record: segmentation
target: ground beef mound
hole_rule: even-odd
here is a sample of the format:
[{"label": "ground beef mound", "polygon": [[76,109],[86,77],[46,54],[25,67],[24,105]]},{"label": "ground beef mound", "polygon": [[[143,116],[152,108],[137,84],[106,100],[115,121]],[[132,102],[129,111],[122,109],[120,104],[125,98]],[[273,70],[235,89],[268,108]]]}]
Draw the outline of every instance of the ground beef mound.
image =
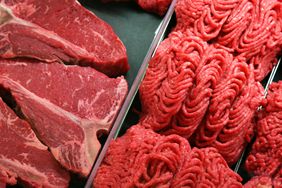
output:
[{"label": "ground beef mound", "polygon": [[259,82],[267,75],[277,61],[277,56],[282,46],[282,2],[278,0],[261,0],[257,1],[243,0],[234,0],[230,1],[220,0],[178,0],[175,8],[177,24],[166,40],[161,43],[155,55],[150,62],[144,79],[140,87],[140,98],[142,105],[142,112],[140,124],[157,132],[164,135],[177,134],[189,140],[191,144],[201,148],[211,146],[217,148],[230,165],[234,164],[238,159],[247,144],[252,139],[254,124],[254,115],[263,98],[263,88]]},{"label": "ground beef mound", "polygon": [[196,134],[196,146],[201,147],[205,147],[212,146],[218,149],[222,155],[229,164],[234,164],[239,158],[246,145],[251,139],[253,131],[253,118],[257,109],[260,105],[263,98],[263,89],[260,83],[256,82],[254,79],[254,75],[252,69],[248,69],[245,63],[239,61],[235,63],[233,62],[225,76],[213,91],[213,95],[211,99],[210,105],[205,118],[202,122]]},{"label": "ground beef mound", "polygon": [[201,58],[204,54],[207,48],[207,43],[206,43],[198,37],[188,36],[188,34],[180,32],[174,32],[164,41],[163,41],[156,54],[151,61],[147,70],[146,75],[139,89],[140,95],[140,100],[142,101],[143,117],[142,116],[143,125],[149,125],[153,130],[158,131],[168,128],[173,118],[173,116],[177,114],[185,101],[188,92],[192,88],[194,79],[196,75],[197,70],[201,63]]},{"label": "ground beef mound", "polygon": [[245,58],[247,63],[253,65],[255,69],[255,79],[261,81],[269,73],[273,66],[277,61],[276,57],[281,50],[282,36],[282,2],[278,0],[260,0],[256,1],[246,0],[233,0],[229,1],[221,0],[178,0],[175,10],[176,11],[177,23],[175,30],[182,30],[180,31],[190,30],[194,35],[199,37],[214,44],[216,43],[227,47],[236,56],[241,56]]},{"label": "ground beef mound", "polygon": [[269,89],[265,107],[263,109],[258,116],[258,121],[256,127],[256,139],[252,147],[252,149],[246,161],[246,168],[249,173],[260,176],[263,175],[267,175],[275,179],[276,184],[280,181],[281,186],[282,162],[282,127],[281,129],[282,121],[282,81],[276,83],[272,83]]},{"label": "ground beef mound", "polygon": [[245,184],[244,185],[243,187],[246,188],[272,188],[273,186],[272,179],[268,176],[258,176],[254,177]]},{"label": "ground beef mound", "polygon": [[127,130],[126,134],[111,143],[105,158],[97,173],[94,183],[94,188],[107,187],[175,187],[183,185],[194,187],[210,186],[215,187],[242,187],[240,177],[230,169],[224,160],[214,148],[199,149],[195,148],[191,150],[188,141],[177,135],[162,136],[154,132],[139,125],[136,125]]},{"label": "ground beef mound", "polygon": [[175,188],[190,187],[192,188],[197,187],[212,187],[229,188],[242,187],[241,182],[241,177],[232,171],[228,166],[226,162],[218,152],[215,148],[208,147],[203,149],[193,148],[187,157],[183,165],[175,176],[172,183],[171,187]]},{"label": "ground beef mound", "polygon": [[[144,10],[150,12],[155,13],[161,16],[165,14],[167,12],[168,8],[172,1],[173,0],[135,0],[138,5]],[[126,2],[135,1],[133,0],[100,0],[105,3],[112,2]]]},{"label": "ground beef mound", "polygon": [[179,31],[176,31],[171,33],[167,39],[163,42],[150,63],[145,77],[139,89],[142,106],[142,110],[141,124],[146,127],[165,135],[176,134],[191,140],[199,147],[207,147],[212,146],[217,148],[230,165],[237,161],[244,148],[249,141],[252,134],[254,113],[259,106],[263,96],[263,89],[260,83],[255,81],[254,76],[254,68],[250,65],[246,64],[244,58],[235,58],[226,50],[220,46],[214,45],[209,45],[199,38]]},{"label": "ground beef mound", "polygon": [[94,188],[105,187],[148,187],[169,187],[173,178],[174,174],[176,174],[179,168],[190,151],[190,145],[186,140],[177,135],[163,136],[157,134],[150,130],[137,125],[129,129],[125,135],[112,142],[109,148],[105,158],[97,173],[94,183]]}]

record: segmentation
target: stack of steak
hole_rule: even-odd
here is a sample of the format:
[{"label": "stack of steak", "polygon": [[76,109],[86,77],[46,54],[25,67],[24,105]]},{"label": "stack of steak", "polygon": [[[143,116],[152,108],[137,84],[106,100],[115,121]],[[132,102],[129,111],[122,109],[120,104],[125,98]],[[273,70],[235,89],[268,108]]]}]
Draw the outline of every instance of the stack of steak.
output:
[{"label": "stack of steak", "polygon": [[282,187],[282,126],[282,81],[281,81],[277,83],[272,83],[269,89],[267,100],[267,104],[259,114],[258,121],[256,127],[256,138],[251,151],[246,161],[246,169],[250,174],[262,177],[267,176],[272,179],[271,184],[275,187]]},{"label": "stack of steak", "polygon": [[68,170],[86,177],[89,173],[100,147],[98,137],[103,133],[109,131],[127,93],[127,83],[123,77],[113,78],[107,77],[120,75],[128,71],[127,57],[125,48],[110,26],[84,8],[76,0],[52,0],[42,1],[38,0],[22,1],[2,0],[0,4],[1,19],[0,40],[0,125],[0,185],[15,184],[19,181],[25,185],[37,187],[67,187],[70,179]]}]

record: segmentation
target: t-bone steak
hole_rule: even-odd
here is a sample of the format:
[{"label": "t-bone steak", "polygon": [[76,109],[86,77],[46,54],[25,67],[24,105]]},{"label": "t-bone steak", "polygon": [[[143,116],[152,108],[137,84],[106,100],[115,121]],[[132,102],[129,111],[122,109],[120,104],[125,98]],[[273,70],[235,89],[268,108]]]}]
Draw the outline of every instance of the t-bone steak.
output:
[{"label": "t-bone steak", "polygon": [[100,148],[100,144],[96,135],[109,130],[123,102],[128,90],[126,81],[123,77],[115,78],[109,78],[105,75],[89,67],[80,67],[75,65],[67,66],[60,64],[48,64],[37,62],[16,61],[1,60],[0,65],[0,86],[10,91],[14,99],[21,110],[21,112],[32,125],[40,140],[49,147],[55,158],[66,168],[83,176],[87,176]]},{"label": "t-bone steak", "polygon": [[80,5],[77,1],[73,0],[0,0],[0,56],[3,58],[26,57],[39,59],[45,62],[63,62],[69,64],[78,64],[91,66],[104,73],[110,76],[115,76],[126,73],[129,68],[125,47],[113,30],[110,26],[91,12]]},{"label": "t-bone steak", "polygon": [[0,143],[1,147],[0,152],[0,188],[5,187],[5,184],[16,184],[18,179],[19,180],[32,187],[68,187],[69,180],[70,178],[68,172],[63,169],[43,144],[39,141],[29,125],[26,121],[20,119],[16,115],[0,98]]}]

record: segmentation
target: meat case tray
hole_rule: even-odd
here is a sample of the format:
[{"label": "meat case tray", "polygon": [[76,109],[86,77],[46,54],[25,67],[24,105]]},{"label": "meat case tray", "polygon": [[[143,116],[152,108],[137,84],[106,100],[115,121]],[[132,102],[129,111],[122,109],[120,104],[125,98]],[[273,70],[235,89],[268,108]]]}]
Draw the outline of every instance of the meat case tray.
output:
[{"label": "meat case tray", "polygon": [[[131,88],[134,79],[140,82],[142,78],[140,77],[136,77],[136,75],[144,57],[145,57],[144,61],[146,60],[145,53],[148,48],[150,42],[154,37],[154,30],[145,34],[141,31],[142,36],[147,39],[149,43],[147,45],[140,54],[139,48],[145,46],[140,46],[144,41],[140,40],[141,38],[138,33],[134,33],[134,31],[124,31],[120,25],[114,25],[118,22],[115,18],[108,20],[106,19],[116,13],[111,11],[118,9],[121,13],[126,15],[128,11],[124,9],[131,8],[136,9],[135,5],[129,4],[116,4],[111,8],[105,7],[104,4],[102,9],[98,8],[97,16],[100,16],[99,13],[105,10],[106,15],[101,14],[101,17],[107,21],[115,28],[117,33],[121,38],[127,47],[130,65],[134,64],[126,78],[128,81]],[[129,127],[138,123],[138,111],[141,111],[141,107],[137,92],[137,95],[130,100],[133,101],[129,106],[128,112],[125,113],[125,116],[118,128],[111,131],[114,138],[116,138],[124,134]],[[231,167],[234,171],[238,171],[243,179],[243,183],[250,178],[243,168],[243,163],[247,155],[242,156],[242,162],[240,166],[235,165]],[[141,14],[140,17],[144,16],[144,20],[149,17],[153,18],[152,23],[150,19],[150,24],[154,24],[159,25],[156,23],[160,23],[161,18],[152,16],[151,14],[138,12],[138,10],[136,14]],[[274,73],[273,81],[277,82],[278,80],[282,80],[282,65],[279,65]],[[159,31],[164,33],[169,33],[170,29],[175,25],[175,19],[173,16],[169,23],[168,27],[164,26],[165,31]],[[92,172],[89,178],[85,187],[87,188],[91,187],[95,173]],[[132,38],[138,38],[136,41],[127,41],[127,36],[128,32],[131,35],[136,35]],[[262,83],[265,88],[268,81],[273,80],[268,76]],[[246,149],[246,154],[250,149],[248,146]],[[105,152],[109,145],[105,145]],[[138,54],[138,58],[137,56],[131,57],[136,54]],[[137,48],[133,48],[136,46],[135,42],[137,43]],[[101,154],[99,159],[102,160]],[[173,9],[172,5],[170,9]],[[138,51],[132,51],[136,49]],[[163,21],[166,19],[164,17]]]}]

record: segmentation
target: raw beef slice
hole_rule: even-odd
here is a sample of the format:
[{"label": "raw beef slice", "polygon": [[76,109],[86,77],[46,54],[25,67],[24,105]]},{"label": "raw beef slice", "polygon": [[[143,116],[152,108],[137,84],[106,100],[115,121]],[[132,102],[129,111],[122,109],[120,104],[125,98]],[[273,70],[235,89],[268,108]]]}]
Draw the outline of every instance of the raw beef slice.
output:
[{"label": "raw beef slice", "polygon": [[127,93],[127,83],[123,77],[112,79],[101,73],[89,67],[69,66],[58,64],[30,63],[26,63],[19,61],[15,62],[2,60],[0,64],[0,86],[10,91],[25,117],[26,117],[38,134],[40,140],[49,147],[55,158],[66,168],[87,177],[98,151],[99,151],[100,145],[96,135],[109,130],[120,108]]},{"label": "raw beef slice", "polygon": [[0,56],[4,58],[25,57],[35,58],[47,62],[53,62],[58,61],[73,64],[89,65],[110,76],[116,76],[127,72],[129,68],[125,47],[109,25],[100,19],[92,13],[83,7],[75,0],[47,0],[43,1],[39,0],[0,0],[1,24],[0,31]]},{"label": "raw beef slice", "polygon": [[5,184],[16,184],[18,180],[33,187],[68,187],[68,183],[70,178],[68,172],[63,169],[62,168],[47,149],[38,139],[27,122],[18,118],[10,108],[0,99],[0,143],[1,147],[0,152],[0,187],[5,186]]}]

